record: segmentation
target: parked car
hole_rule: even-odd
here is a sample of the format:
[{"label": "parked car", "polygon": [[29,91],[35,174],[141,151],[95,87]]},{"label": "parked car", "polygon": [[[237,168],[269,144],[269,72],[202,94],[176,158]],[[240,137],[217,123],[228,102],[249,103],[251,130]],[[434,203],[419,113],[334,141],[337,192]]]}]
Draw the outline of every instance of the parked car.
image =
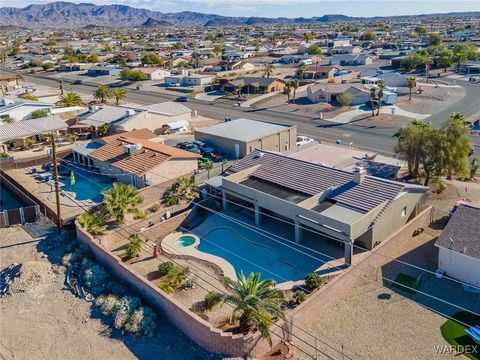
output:
[{"label": "parked car", "polygon": [[73,85],[81,85],[82,84],[82,80],[74,80],[73,83]]},{"label": "parked car", "polygon": [[375,101],[369,100],[364,104],[371,109],[373,108],[374,110],[378,109],[379,105],[379,104],[378,100],[373,100]]},{"label": "parked car", "polygon": [[181,96],[177,98],[176,97],[175,101],[180,102],[188,102],[188,100],[189,100],[187,96]]},{"label": "parked car", "polygon": [[313,141],[314,141],[314,139],[304,136],[297,136],[296,144],[297,146],[301,146],[309,143]]},{"label": "parked car", "polygon": [[202,152],[200,148],[191,142],[184,142],[176,144],[176,147],[184,150],[198,154],[201,154]]}]

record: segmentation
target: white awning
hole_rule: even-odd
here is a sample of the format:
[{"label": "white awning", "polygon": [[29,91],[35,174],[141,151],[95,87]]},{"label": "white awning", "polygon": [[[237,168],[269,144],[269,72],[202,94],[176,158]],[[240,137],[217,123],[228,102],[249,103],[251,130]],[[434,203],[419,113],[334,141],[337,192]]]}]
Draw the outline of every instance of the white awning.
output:
[{"label": "white awning", "polygon": [[61,119],[57,115],[34,119],[17,121],[9,124],[0,125],[0,141],[3,142],[20,138],[24,138],[37,135],[48,133],[55,131],[68,129],[68,125]]}]

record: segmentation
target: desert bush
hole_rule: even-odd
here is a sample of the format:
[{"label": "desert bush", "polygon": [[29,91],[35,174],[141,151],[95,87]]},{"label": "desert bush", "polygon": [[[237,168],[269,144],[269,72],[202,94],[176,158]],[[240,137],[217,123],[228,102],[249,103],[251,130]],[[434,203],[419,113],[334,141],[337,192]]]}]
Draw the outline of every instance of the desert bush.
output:
[{"label": "desert bush", "polygon": [[112,294],[108,294],[110,295],[102,295],[96,298],[95,303],[99,308],[102,314],[106,316],[112,316],[116,315],[116,313],[120,305],[120,298]]},{"label": "desert bush", "polygon": [[174,269],[175,269],[175,265],[171,261],[167,261],[160,264],[159,263],[158,270],[161,276],[165,276]]},{"label": "desert bush", "polygon": [[137,220],[139,219],[146,220],[148,216],[147,212],[140,210],[138,210],[134,215],[134,219]]},{"label": "desert bush", "polygon": [[140,299],[136,297],[132,296],[125,296],[119,301],[114,318],[114,327],[118,329],[123,329],[128,321],[130,317],[136,309],[140,307],[141,303]]},{"label": "desert bush", "polygon": [[306,300],[306,296],[305,292],[301,290],[298,290],[294,293],[293,298],[297,304],[300,304]]},{"label": "desert bush", "polygon": [[87,261],[87,264],[84,264],[83,277],[85,284],[93,295],[96,296],[104,292],[105,292],[105,287],[108,282],[110,278],[109,274],[99,265],[90,261]]},{"label": "desert bush", "polygon": [[179,202],[179,198],[176,197],[171,195],[171,196],[166,197],[164,201],[165,206],[169,207],[172,206],[177,205]]},{"label": "desert bush", "polygon": [[210,291],[205,297],[204,301],[206,309],[210,310],[218,304],[223,301],[223,295],[215,291]]},{"label": "desert bush", "polygon": [[312,290],[314,290],[318,288],[323,284],[323,280],[321,276],[317,274],[312,272],[313,273],[309,273],[305,278],[305,284]]},{"label": "desert bush", "polygon": [[353,95],[347,92],[345,92],[338,95],[337,96],[337,100],[342,107],[348,106],[352,103],[353,99]]},{"label": "desert bush", "polygon": [[175,290],[173,286],[167,281],[166,282],[162,282],[158,285],[159,289],[160,289],[166,293],[169,294],[173,293]]},{"label": "desert bush", "polygon": [[437,193],[439,194],[445,191],[446,187],[441,178],[440,177],[436,177],[431,180],[430,185],[431,189],[433,193]]},{"label": "desert bush", "polygon": [[125,325],[125,329],[129,332],[133,334],[140,335],[142,334],[152,338],[156,327],[156,316],[153,310],[148,307],[140,307],[134,311],[129,319]]},{"label": "desert bush", "polygon": [[155,213],[159,211],[161,207],[159,204],[153,204],[149,209],[149,210],[151,213]]},{"label": "desert bush", "polygon": [[129,236],[129,242],[126,249],[125,256],[129,259],[140,256],[142,241],[139,235],[137,234],[133,234]]}]

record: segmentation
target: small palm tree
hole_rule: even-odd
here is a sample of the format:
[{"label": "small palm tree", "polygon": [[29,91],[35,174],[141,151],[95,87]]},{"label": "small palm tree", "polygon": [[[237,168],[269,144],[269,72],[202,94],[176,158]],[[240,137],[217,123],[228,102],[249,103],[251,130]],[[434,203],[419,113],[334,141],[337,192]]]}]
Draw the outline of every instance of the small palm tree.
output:
[{"label": "small palm tree", "polygon": [[112,94],[113,96],[116,100],[116,105],[119,105],[121,99],[127,98],[126,97],[127,95],[125,90],[121,88],[117,88],[113,90]]},{"label": "small palm tree", "polygon": [[59,79],[59,85],[60,95],[63,95],[64,93],[64,86],[63,88],[64,83],[63,79]]},{"label": "small palm tree", "polygon": [[99,84],[93,94],[94,99],[99,100],[103,103],[105,103],[107,99],[111,98],[112,96],[112,92],[110,88],[108,86],[103,84]]},{"label": "small palm tree", "polygon": [[376,98],[377,91],[375,87],[371,87],[370,90],[371,109],[372,113],[372,117],[376,115],[375,114],[374,109],[375,111],[374,105]]},{"label": "small palm tree", "polygon": [[136,207],[144,202],[137,188],[130,185],[118,183],[114,183],[112,188],[103,193],[104,198],[103,203],[108,214],[114,217],[117,223],[124,223],[126,213],[137,214],[140,210]]},{"label": "small palm tree", "polygon": [[66,94],[61,96],[60,99],[59,104],[65,107],[74,106],[83,104],[83,102],[81,98],[77,93],[73,92],[67,92]]},{"label": "small palm tree", "polygon": [[379,88],[377,93],[378,105],[377,111],[377,115],[378,117],[381,109],[382,101],[384,96],[384,92],[386,89],[386,85],[382,82],[381,81],[378,85]]},{"label": "small palm tree", "polygon": [[239,100],[240,98],[241,92],[244,86],[240,84],[238,85],[235,86],[235,87],[238,98]]},{"label": "small palm tree", "polygon": [[133,234],[129,236],[129,243],[126,249],[126,253],[125,254],[128,259],[131,259],[139,256],[141,251],[142,240],[138,234]]},{"label": "small palm tree", "polygon": [[271,64],[269,64],[265,67],[264,71],[264,75],[268,78],[272,75],[274,68],[275,67]]},{"label": "small palm tree", "polygon": [[86,231],[92,235],[95,236],[99,235],[103,233],[104,225],[104,219],[99,215],[94,213],[92,214],[88,213],[84,213],[80,216],[79,221],[79,223],[82,227]]},{"label": "small palm tree", "polygon": [[294,104],[296,100],[296,94],[298,87],[299,89],[300,82],[298,80],[294,80],[292,83],[293,91],[293,100]]},{"label": "small palm tree", "polygon": [[416,85],[416,78],[414,77],[407,77],[407,86],[409,89],[409,101],[411,101],[412,97],[412,90]]},{"label": "small palm tree", "polygon": [[205,170],[207,170],[207,173],[209,179],[210,177],[210,169],[211,171],[214,167],[214,165],[212,161],[211,160],[207,160],[206,162],[205,160],[204,166],[203,164]]},{"label": "small palm tree", "polygon": [[306,69],[306,65],[304,64],[300,64],[297,69],[297,73],[301,81],[303,81],[304,75]]},{"label": "small palm tree", "polygon": [[268,342],[272,347],[272,341],[269,328],[276,317],[284,319],[284,314],[280,306],[286,301],[283,293],[275,288],[276,284],[271,280],[260,280],[260,273],[251,273],[247,279],[242,271],[237,281],[225,278],[225,286],[232,289],[232,293],[225,296],[223,303],[229,303],[235,307],[231,315],[231,322],[239,318],[241,331],[246,333],[256,328]]},{"label": "small palm tree", "polygon": [[108,123],[104,123],[98,128],[99,136],[102,137],[107,135],[110,129],[110,125]]},{"label": "small palm tree", "polygon": [[185,270],[181,268],[175,267],[175,268],[168,272],[167,277],[168,282],[171,286],[176,287],[177,287],[183,283],[187,277],[187,274]]},{"label": "small palm tree", "polygon": [[193,199],[198,197],[197,186],[193,177],[185,177],[177,180],[173,185],[171,191],[176,198],[187,199]]},{"label": "small palm tree", "polygon": [[287,100],[288,104],[290,102],[290,98],[292,89],[292,82],[290,81],[288,81],[285,86],[285,91],[287,95]]}]

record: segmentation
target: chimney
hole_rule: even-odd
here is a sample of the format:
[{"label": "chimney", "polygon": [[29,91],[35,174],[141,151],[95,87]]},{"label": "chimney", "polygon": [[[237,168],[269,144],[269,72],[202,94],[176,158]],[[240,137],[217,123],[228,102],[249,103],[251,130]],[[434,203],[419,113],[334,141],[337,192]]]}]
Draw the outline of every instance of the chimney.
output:
[{"label": "chimney", "polygon": [[353,181],[357,184],[361,184],[363,181],[365,177],[366,172],[364,168],[360,166],[356,166],[358,167],[354,167],[352,174],[353,174]]}]

